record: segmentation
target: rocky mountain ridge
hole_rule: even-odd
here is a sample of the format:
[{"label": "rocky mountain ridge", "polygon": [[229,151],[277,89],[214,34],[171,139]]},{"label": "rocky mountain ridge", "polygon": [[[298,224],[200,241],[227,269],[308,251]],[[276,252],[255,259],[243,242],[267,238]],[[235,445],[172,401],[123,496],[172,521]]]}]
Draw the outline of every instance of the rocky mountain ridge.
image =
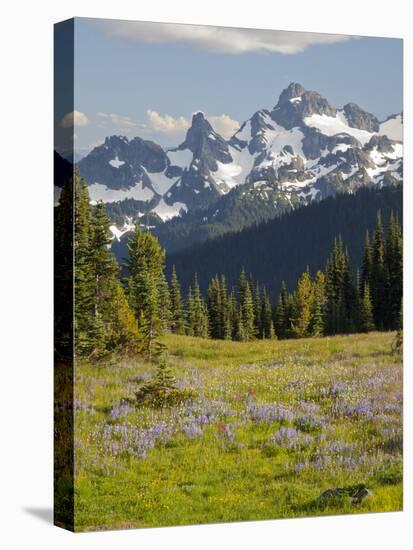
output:
[{"label": "rocky mountain ridge", "polygon": [[[185,139],[178,147],[166,150],[153,142],[136,137],[132,140],[119,136],[108,137],[103,144],[94,149],[78,163],[80,173],[87,180],[92,201],[104,200],[117,228],[116,237],[133,228],[134,223],[149,223],[157,227],[173,218],[187,217],[195,212],[201,223],[213,224],[212,211],[219,218],[220,204],[243,202],[250,208],[253,201],[265,208],[265,216],[277,215],[284,210],[325,198],[340,192],[353,192],[362,186],[381,187],[401,184],[403,178],[402,115],[392,115],[383,122],[354,103],[349,103],[339,110],[317,92],[307,90],[299,83],[291,83],[280,95],[277,103],[271,110],[261,109],[254,113],[229,140],[225,140],[213,128],[203,113],[195,113]],[[227,194],[234,198],[229,201],[221,201]]]}]

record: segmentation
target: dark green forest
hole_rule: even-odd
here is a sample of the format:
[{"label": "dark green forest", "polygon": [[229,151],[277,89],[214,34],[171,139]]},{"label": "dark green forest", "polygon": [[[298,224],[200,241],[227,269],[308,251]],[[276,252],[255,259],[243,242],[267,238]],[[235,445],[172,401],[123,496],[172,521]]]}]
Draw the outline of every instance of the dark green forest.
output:
[{"label": "dark green forest", "polygon": [[205,293],[210,280],[218,273],[224,273],[228,286],[236,285],[240,271],[244,268],[246,273],[265,286],[273,300],[277,298],[281,288],[281,282],[285,281],[288,290],[292,290],[301,274],[308,267],[312,274],[325,267],[326,259],[332,248],[335,237],[341,235],[342,240],[351,252],[351,269],[354,275],[357,267],[361,265],[366,230],[372,233],[376,220],[377,211],[381,210],[383,223],[387,224],[392,210],[402,222],[402,186],[377,190],[363,188],[354,194],[341,194],[293,211],[282,216],[238,232],[224,235],[173,254],[166,254],[166,273],[169,281],[174,265],[185,293],[193,281],[193,276],[196,271],[201,291]]},{"label": "dark green forest", "polygon": [[267,288],[259,282],[247,276],[243,268],[236,285],[229,287],[225,275],[216,275],[210,280],[204,299],[196,275],[192,284],[189,288],[187,300],[182,302],[178,280],[174,267],[172,273],[172,286],[179,299],[180,307],[173,312],[179,323],[181,333],[211,338],[250,341],[257,338],[294,338],[363,332],[374,330],[396,330],[401,328],[402,282],[403,267],[402,260],[403,248],[401,227],[397,216],[390,214],[385,233],[380,210],[376,215],[376,224],[371,238],[366,231],[362,262],[354,277],[350,268],[351,258],[348,248],[344,248],[341,237],[336,238],[323,270],[318,270],[313,277],[307,268],[299,277],[293,290],[288,292],[285,283],[281,282],[281,290],[277,301],[272,301]]},{"label": "dark green forest", "polygon": [[[241,266],[235,284],[231,283],[226,270],[231,263],[231,257],[226,259],[202,290],[196,269],[196,262],[187,269],[192,279],[187,290],[183,292],[178,272],[173,265],[168,279],[165,274],[165,252],[154,235],[144,228],[137,227],[128,242],[128,260],[121,271],[111,250],[110,221],[102,202],[91,206],[86,183],[75,174],[74,184],[69,180],[63,188],[59,204],[55,209],[56,229],[55,257],[59,291],[56,302],[56,342],[63,347],[72,329],[70,322],[65,321],[65,297],[71,297],[71,277],[74,273],[74,349],[76,355],[95,359],[113,352],[142,353],[150,359],[162,352],[158,337],[167,332],[208,338],[244,341],[272,338],[297,338],[379,330],[395,330],[401,327],[402,281],[402,231],[398,213],[398,193],[395,189],[375,194],[367,191],[348,201],[334,200],[301,210],[294,215],[227,237],[231,241],[250,242],[249,253],[268,269],[265,275],[266,284]],[[286,261],[271,241],[270,236],[275,227],[281,230],[292,248],[297,231],[291,236],[288,232],[294,225],[289,220],[298,216],[303,233],[308,229],[305,224],[315,220],[329,236],[337,219],[346,224],[350,242],[363,241],[361,258],[354,258],[352,249],[342,235],[337,235],[323,259],[316,257],[321,267],[314,271],[307,266],[297,275],[293,285],[280,281],[271,266]],[[367,220],[374,208],[375,223],[372,231],[365,231],[360,235],[362,225],[357,222],[364,206]],[[259,261],[256,252],[264,242],[266,247],[265,256]],[[306,242],[315,238],[318,233],[310,232],[302,240]],[[225,251],[226,239],[220,239],[219,246]],[[278,284],[280,289],[276,300],[272,297]],[[383,210],[375,208],[384,202],[386,206]],[[74,272],[69,267],[74,259]]]}]

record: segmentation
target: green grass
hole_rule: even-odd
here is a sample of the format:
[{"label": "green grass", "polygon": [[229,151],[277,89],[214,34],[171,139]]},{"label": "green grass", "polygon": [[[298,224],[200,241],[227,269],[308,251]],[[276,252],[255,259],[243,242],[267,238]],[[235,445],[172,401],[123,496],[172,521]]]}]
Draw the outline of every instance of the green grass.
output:
[{"label": "green grass", "polygon": [[[75,480],[75,529],[85,530],[174,525],[398,510],[402,508],[401,404],[402,378],[401,358],[389,352],[393,333],[370,334],[287,341],[226,342],[170,335],[162,338],[169,351],[168,359],[180,384],[197,392],[196,402],[162,410],[119,404],[133,397],[141,381],[153,376],[156,366],[140,361],[115,358],[100,364],[81,363],[76,367]],[[363,482],[373,494],[360,504],[353,504],[348,497],[324,501],[318,498],[324,490],[337,487],[349,487]],[[163,432],[142,457],[141,441],[155,428]],[[280,429],[294,435],[292,445],[271,442]],[[281,404],[283,413],[272,417],[275,405]],[[195,427],[195,433],[185,431]]]}]

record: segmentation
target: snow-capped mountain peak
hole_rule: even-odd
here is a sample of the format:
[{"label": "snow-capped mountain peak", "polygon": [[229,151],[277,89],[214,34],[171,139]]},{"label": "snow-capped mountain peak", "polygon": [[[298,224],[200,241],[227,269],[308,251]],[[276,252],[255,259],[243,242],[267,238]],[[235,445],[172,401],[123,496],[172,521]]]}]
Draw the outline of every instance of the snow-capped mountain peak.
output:
[{"label": "snow-capped mountain peak", "polygon": [[338,110],[316,91],[308,91],[300,83],[291,83],[280,95],[273,110],[261,109],[255,112],[228,141],[216,132],[202,111],[194,112],[191,125],[182,143],[176,147],[165,150],[154,142],[137,137],[131,140],[121,136],[111,136],[79,162],[79,170],[88,182],[91,199],[105,201],[129,220],[137,213],[151,213],[156,221],[166,220],[185,212],[207,207],[242,185],[244,190],[236,194],[238,201],[246,197],[269,197],[275,211],[285,205],[305,204],[314,199],[320,200],[336,192],[351,192],[363,185],[378,186],[399,184],[402,180],[402,115],[393,115],[382,122],[351,101]]},{"label": "snow-capped mountain peak", "polygon": [[280,95],[278,102],[271,113],[272,118],[280,125],[287,129],[301,125],[304,118],[315,114],[320,115],[324,115],[334,117],[336,114],[336,108],[330,105],[326,99],[321,96],[318,92],[305,90],[302,85],[295,83],[291,83]]}]

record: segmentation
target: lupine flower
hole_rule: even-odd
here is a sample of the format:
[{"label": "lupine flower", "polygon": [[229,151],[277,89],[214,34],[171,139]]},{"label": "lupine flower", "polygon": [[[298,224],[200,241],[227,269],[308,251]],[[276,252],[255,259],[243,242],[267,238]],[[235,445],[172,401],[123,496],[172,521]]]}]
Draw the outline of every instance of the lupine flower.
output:
[{"label": "lupine flower", "polygon": [[281,427],[278,431],[273,434],[268,441],[267,444],[271,446],[277,446],[293,450],[297,450],[308,445],[311,441],[311,438],[309,436],[299,433],[296,429],[289,427]]},{"label": "lupine flower", "polygon": [[123,402],[122,402],[117,406],[112,407],[111,414],[110,412],[112,419],[117,419],[130,413],[135,409]]},{"label": "lupine flower", "polygon": [[181,429],[184,435],[189,438],[197,438],[202,436],[203,435],[203,431],[201,426],[193,419],[194,420],[189,421],[184,424],[183,425]]},{"label": "lupine flower", "polygon": [[271,423],[274,422],[288,422],[294,420],[294,415],[291,410],[288,409],[280,403],[271,403],[267,404],[263,403],[257,403],[249,401],[246,408],[246,416],[257,422]]}]

